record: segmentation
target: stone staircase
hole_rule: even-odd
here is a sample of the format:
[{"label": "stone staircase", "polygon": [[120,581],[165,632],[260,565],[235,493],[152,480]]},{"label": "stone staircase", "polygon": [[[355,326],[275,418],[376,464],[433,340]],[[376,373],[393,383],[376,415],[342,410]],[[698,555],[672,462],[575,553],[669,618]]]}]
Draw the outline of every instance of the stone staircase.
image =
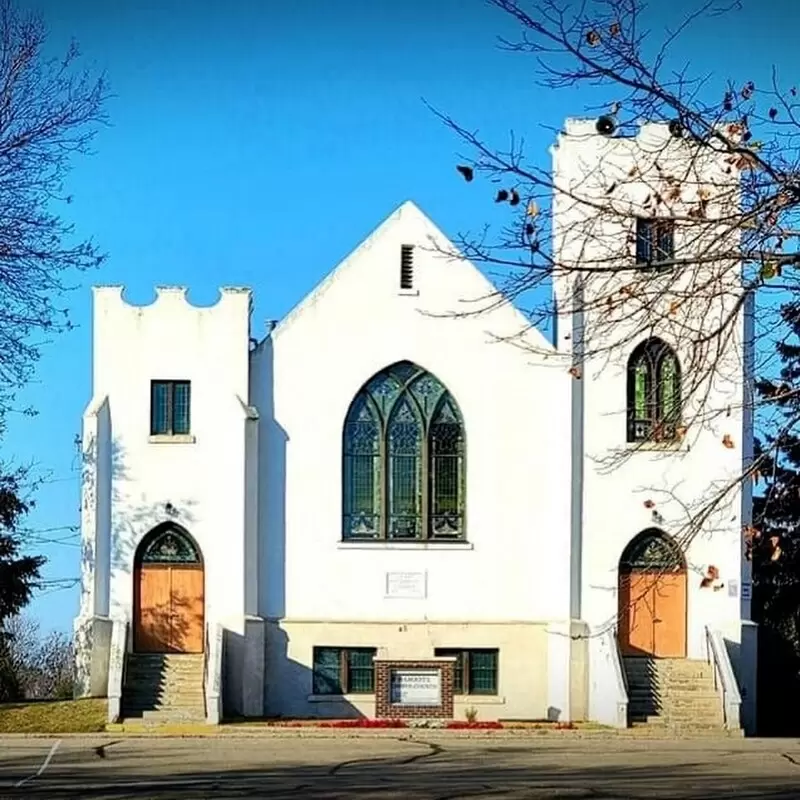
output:
[{"label": "stone staircase", "polygon": [[195,722],[205,720],[205,702],[203,681],[204,665],[204,654],[138,654],[132,653],[127,656],[124,686],[122,694],[122,717],[124,721],[139,720],[146,722]]},{"label": "stone staircase", "polygon": [[660,659],[641,657],[624,657],[623,662],[627,678],[629,701],[629,722],[632,728],[644,728],[656,735],[702,734],[743,736],[741,729],[730,731],[725,729],[722,701],[714,685],[713,665],[701,660],[675,659]]}]

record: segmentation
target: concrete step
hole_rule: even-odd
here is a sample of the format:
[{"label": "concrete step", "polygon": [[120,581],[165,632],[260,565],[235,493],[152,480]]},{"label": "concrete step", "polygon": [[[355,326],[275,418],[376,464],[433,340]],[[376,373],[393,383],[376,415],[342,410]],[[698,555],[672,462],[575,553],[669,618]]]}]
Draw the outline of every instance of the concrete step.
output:
[{"label": "concrete step", "polygon": [[697,668],[708,668],[712,665],[704,659],[672,659],[625,657],[623,660],[624,665],[627,669],[640,670],[663,670],[670,669],[679,670]]},{"label": "concrete step", "polygon": [[140,683],[134,683],[125,685],[124,691],[133,694],[195,694],[201,697],[205,696],[202,685],[191,683],[184,686],[146,686]]},{"label": "concrete step", "polygon": [[657,738],[702,737],[739,738],[743,736],[743,731],[739,729],[729,730],[720,725],[707,726],[691,724],[670,724],[634,723],[630,729],[619,732],[623,735],[628,732],[635,736],[650,736]]},{"label": "concrete step", "polygon": [[188,698],[180,696],[162,697],[124,696],[122,703],[124,707],[153,708],[163,706],[200,707],[205,707],[204,699],[192,697]]},{"label": "concrete step", "polygon": [[202,686],[187,686],[177,690],[173,689],[171,690],[162,686],[139,686],[126,686],[123,691],[123,695],[133,697],[172,697],[176,696],[185,697],[205,697],[205,693]]},{"label": "concrete step", "polygon": [[646,683],[629,682],[627,686],[629,693],[685,693],[689,694],[694,693],[716,693],[716,688],[713,682],[704,680],[688,681],[680,681],[662,680],[662,681],[644,684]]},{"label": "concrete step", "polygon": [[655,704],[666,706],[690,706],[705,707],[711,705],[719,705],[721,701],[719,697],[715,694],[709,693],[699,693],[695,694],[661,695],[628,694],[629,703]]},{"label": "concrete step", "polygon": [[709,665],[702,665],[682,668],[663,668],[654,670],[648,669],[625,668],[628,680],[633,682],[658,681],[666,679],[675,680],[695,680],[700,679],[713,680],[714,675],[713,668]]},{"label": "concrete step", "polygon": [[204,657],[197,658],[188,656],[165,658],[145,658],[135,655],[129,655],[126,662],[145,669],[178,668],[195,668],[204,664]]},{"label": "concrete step", "polygon": [[712,729],[724,726],[724,719],[720,713],[719,718],[710,719],[687,717],[678,717],[671,715],[657,714],[659,715],[636,716],[630,718],[630,725],[651,725],[673,727],[677,725],[685,727],[695,727],[699,729]]},{"label": "concrete step", "polygon": [[125,672],[126,676],[128,674],[143,677],[178,676],[202,676],[205,670],[192,667],[191,669],[187,667],[172,669],[151,670],[138,667],[131,667],[127,666]]},{"label": "concrete step", "polygon": [[723,728],[710,730],[698,730],[690,728],[656,728],[645,725],[643,727],[623,729],[617,734],[623,738],[651,740],[695,739],[700,740],[714,740],[736,738],[742,738],[744,734],[741,730],[728,730]]},{"label": "concrete step", "polygon": [[139,713],[122,714],[123,721],[132,720],[140,720],[143,722],[156,722],[160,723],[167,722],[205,722],[205,713],[201,711],[193,713],[185,713],[177,711],[167,711],[156,710],[152,711],[143,711]]},{"label": "concrete step", "polygon": [[717,691],[713,685],[702,682],[697,684],[689,684],[685,685],[673,684],[654,686],[628,685],[628,692],[629,696],[637,695],[642,696],[647,695],[665,697],[693,697],[718,696]]},{"label": "concrete step", "polygon": [[124,692],[151,694],[185,694],[183,693],[204,695],[204,688],[201,682],[193,682],[188,684],[179,686],[149,685],[141,683],[127,684],[124,688]]},{"label": "concrete step", "polygon": [[174,712],[180,714],[194,714],[205,715],[205,705],[189,704],[166,703],[137,705],[139,704],[124,703],[122,707],[122,716],[141,715],[142,713],[159,712]]},{"label": "concrete step", "polygon": [[133,675],[143,678],[155,678],[168,675],[175,676],[202,676],[204,671],[202,668],[191,667],[185,667],[170,669],[152,669],[128,665],[125,671],[126,675]]},{"label": "concrete step", "polygon": [[167,678],[169,679],[144,680],[128,676],[124,684],[127,687],[148,687],[174,689],[180,689],[193,687],[202,688],[204,684],[202,678],[183,679]]}]

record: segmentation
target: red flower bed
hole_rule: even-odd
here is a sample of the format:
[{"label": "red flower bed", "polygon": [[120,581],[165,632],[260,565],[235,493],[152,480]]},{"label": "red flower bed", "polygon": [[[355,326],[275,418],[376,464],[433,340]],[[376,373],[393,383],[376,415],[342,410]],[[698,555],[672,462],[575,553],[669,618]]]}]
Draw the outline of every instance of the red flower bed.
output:
[{"label": "red flower bed", "polygon": [[319,723],[319,727],[326,728],[369,728],[376,729],[385,728],[404,728],[408,727],[405,721],[398,719],[372,719],[360,718],[361,719],[327,721]]}]

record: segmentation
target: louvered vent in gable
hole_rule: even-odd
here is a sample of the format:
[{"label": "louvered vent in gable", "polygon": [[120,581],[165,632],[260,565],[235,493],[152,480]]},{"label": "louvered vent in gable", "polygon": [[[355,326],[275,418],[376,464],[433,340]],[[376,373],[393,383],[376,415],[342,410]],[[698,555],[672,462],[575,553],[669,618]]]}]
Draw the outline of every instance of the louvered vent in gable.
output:
[{"label": "louvered vent in gable", "polygon": [[403,244],[401,247],[400,270],[400,286],[401,290],[412,290],[414,287],[414,245]]}]

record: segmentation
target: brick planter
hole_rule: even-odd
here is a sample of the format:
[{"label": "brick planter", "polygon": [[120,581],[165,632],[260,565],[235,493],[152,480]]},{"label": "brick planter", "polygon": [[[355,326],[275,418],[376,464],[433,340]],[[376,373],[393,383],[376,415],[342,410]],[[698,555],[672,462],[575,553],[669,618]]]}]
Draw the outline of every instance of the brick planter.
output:
[{"label": "brick planter", "polygon": [[[409,660],[395,659],[375,659],[375,715],[377,719],[453,719],[453,698],[455,658],[438,658]],[[417,705],[399,702],[398,691],[403,683],[401,676],[405,676],[407,682],[417,679],[425,684],[430,695],[438,676],[439,692],[438,704],[427,703]]]}]

